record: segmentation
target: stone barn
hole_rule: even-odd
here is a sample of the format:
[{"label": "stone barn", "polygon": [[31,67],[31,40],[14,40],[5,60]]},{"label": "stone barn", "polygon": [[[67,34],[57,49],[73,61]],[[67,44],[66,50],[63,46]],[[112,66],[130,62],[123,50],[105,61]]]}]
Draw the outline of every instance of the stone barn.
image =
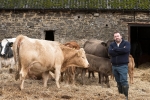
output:
[{"label": "stone barn", "polygon": [[0,0],[0,41],[4,38],[16,37],[17,35],[22,34],[34,38],[56,41],[63,43],[72,40],[76,40],[82,46],[85,41],[93,38],[98,39],[105,41],[110,40],[108,39],[113,39],[113,33],[117,31],[121,33],[124,39],[130,41],[132,49],[131,52],[132,55],[136,54],[134,57],[139,64],[145,63],[150,61],[150,9],[150,5],[149,7],[150,1],[148,0],[143,1],[141,0],[131,0],[127,1],[123,0]]}]

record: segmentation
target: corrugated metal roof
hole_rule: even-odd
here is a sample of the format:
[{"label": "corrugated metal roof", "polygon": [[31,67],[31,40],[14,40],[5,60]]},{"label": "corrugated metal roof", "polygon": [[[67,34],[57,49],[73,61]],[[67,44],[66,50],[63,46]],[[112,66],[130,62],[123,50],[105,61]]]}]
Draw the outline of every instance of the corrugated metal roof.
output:
[{"label": "corrugated metal roof", "polygon": [[0,0],[0,9],[61,9],[80,10],[87,10],[91,9],[96,10],[128,10],[145,10],[149,11],[150,9],[150,0]]}]

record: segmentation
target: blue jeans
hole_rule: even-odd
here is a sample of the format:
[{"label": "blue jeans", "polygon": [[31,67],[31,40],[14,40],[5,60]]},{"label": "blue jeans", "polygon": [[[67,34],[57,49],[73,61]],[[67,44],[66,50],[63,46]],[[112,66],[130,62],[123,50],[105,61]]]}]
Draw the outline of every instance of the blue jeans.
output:
[{"label": "blue jeans", "polygon": [[112,69],[116,82],[121,84],[123,86],[128,86],[128,76],[127,78],[128,72],[128,66],[126,63],[125,65],[117,66],[112,66]]}]

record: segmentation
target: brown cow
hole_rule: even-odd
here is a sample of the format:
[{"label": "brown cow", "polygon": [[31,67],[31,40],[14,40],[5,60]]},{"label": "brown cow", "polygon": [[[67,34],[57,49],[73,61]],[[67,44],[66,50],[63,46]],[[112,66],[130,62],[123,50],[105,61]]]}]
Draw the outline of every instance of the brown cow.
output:
[{"label": "brown cow", "polygon": [[89,64],[86,58],[85,52],[82,47],[80,50],[78,50],[72,49],[59,43],[55,41],[49,41],[37,39],[33,39],[26,36],[20,35],[16,37],[16,41],[14,42],[13,49],[15,61],[17,65],[18,68],[17,75],[19,75],[21,82],[20,89],[23,89],[24,87],[24,82],[26,77],[28,73],[31,73],[35,75],[35,76],[42,75],[43,80],[44,84],[44,87],[46,87],[49,76],[49,71],[54,70],[55,70],[55,79],[57,87],[60,88],[59,82],[60,72],[66,69],[67,67],[72,66],[77,66],[86,68],[90,65]]},{"label": "brown cow", "polygon": [[[63,77],[64,73],[65,75],[66,80],[65,80],[67,84],[70,83],[75,84],[75,68],[76,70],[75,66],[71,66],[69,67],[65,70],[65,71],[61,73],[61,81],[63,81]],[[64,44],[64,45],[74,49],[79,50],[80,48],[79,44],[75,41],[71,41]]]},{"label": "brown cow", "polygon": [[[104,85],[104,81],[106,83],[107,87],[110,87],[109,81],[109,77],[108,76],[112,74],[112,69],[111,62],[109,58],[100,57],[90,54],[86,54],[86,56],[90,65],[87,69],[85,68],[77,68],[77,72],[80,71],[80,72],[75,75],[79,75],[77,74],[81,73],[82,80],[82,84],[84,84],[84,77],[87,70],[92,71],[98,72],[99,74],[99,83],[103,85],[102,86]],[[82,70],[79,70],[80,69]]]},{"label": "brown cow", "polygon": [[133,84],[134,69],[135,65],[134,59],[131,54],[130,56],[129,54],[129,59],[128,68],[128,72],[130,80],[130,83]]}]

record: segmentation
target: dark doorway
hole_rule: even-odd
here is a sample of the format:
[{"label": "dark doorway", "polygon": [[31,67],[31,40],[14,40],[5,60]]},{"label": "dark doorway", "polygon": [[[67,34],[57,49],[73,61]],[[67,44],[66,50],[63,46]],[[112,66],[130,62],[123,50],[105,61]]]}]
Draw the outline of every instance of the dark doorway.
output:
[{"label": "dark doorway", "polygon": [[131,54],[134,58],[136,64],[136,68],[137,67],[142,64],[148,62],[150,62],[150,25],[148,24],[131,24],[133,25],[129,25],[129,30],[130,38],[129,38],[131,45]]},{"label": "dark doorway", "polygon": [[45,31],[45,40],[49,40],[54,41],[54,31],[50,30],[49,31]]}]

